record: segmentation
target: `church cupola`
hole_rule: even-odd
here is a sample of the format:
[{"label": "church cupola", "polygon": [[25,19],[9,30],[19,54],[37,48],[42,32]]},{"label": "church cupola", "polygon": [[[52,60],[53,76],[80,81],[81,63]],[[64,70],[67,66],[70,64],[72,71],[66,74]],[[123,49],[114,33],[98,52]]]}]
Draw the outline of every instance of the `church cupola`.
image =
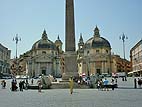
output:
[{"label": "church cupola", "polygon": [[45,28],[42,35],[42,39],[45,40],[47,40],[48,39],[47,34]]},{"label": "church cupola", "polygon": [[58,53],[62,53],[62,44],[63,44],[61,40],[60,39],[59,35],[58,34],[57,41],[56,39],[55,43]]},{"label": "church cupola", "polygon": [[62,45],[63,44],[61,40],[60,39],[59,35],[58,34],[57,41],[56,39],[55,44]]},{"label": "church cupola", "polygon": [[79,41],[78,45],[79,49],[82,49],[84,47],[83,36],[82,38],[82,34],[81,32]]},{"label": "church cupola", "polygon": [[82,32],[80,35],[79,43],[83,43]]},{"label": "church cupola", "polygon": [[96,26],[95,30],[94,31],[94,37],[100,37],[100,35],[98,27]]}]

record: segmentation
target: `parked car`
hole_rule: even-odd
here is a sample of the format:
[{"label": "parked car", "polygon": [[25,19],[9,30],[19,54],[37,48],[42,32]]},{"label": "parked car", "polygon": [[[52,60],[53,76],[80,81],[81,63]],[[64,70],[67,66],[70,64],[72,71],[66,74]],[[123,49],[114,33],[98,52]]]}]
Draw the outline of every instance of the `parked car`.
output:
[{"label": "parked car", "polygon": [[5,79],[11,79],[13,77],[9,76],[3,76],[0,78]]}]

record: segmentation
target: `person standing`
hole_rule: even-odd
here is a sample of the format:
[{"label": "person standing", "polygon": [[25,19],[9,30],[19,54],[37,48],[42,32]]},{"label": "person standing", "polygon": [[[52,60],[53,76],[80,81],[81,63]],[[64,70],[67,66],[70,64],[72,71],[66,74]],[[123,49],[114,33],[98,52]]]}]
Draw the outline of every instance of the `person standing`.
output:
[{"label": "person standing", "polygon": [[135,77],[134,80],[134,88],[137,88],[137,81]]},{"label": "person standing", "polygon": [[111,80],[112,90],[114,90],[114,79]]},{"label": "person standing", "polygon": [[100,90],[100,80],[98,80],[97,85],[98,90]]},{"label": "person standing", "polygon": [[23,82],[21,80],[19,83],[19,87],[20,91],[23,91]]},{"label": "person standing", "polygon": [[100,90],[103,91],[103,82],[101,78],[100,81]]},{"label": "person standing", "polygon": [[42,85],[41,80],[39,80],[37,81],[38,85],[38,92],[41,92]]},{"label": "person standing", "polygon": [[108,87],[108,83],[109,81],[105,78],[104,82],[103,80],[104,86],[104,90],[107,91],[105,90],[109,91]]},{"label": "person standing", "polygon": [[140,89],[141,87],[141,83],[142,85],[141,81],[142,81],[139,77],[138,80],[138,85]]},{"label": "person standing", "polygon": [[25,89],[27,90],[29,85],[28,80],[27,78],[25,84]]},{"label": "person standing", "polygon": [[70,94],[74,93],[73,92],[73,84],[74,86],[73,79],[73,78],[72,75],[69,81],[70,90]]},{"label": "person standing", "polygon": [[2,80],[1,83],[2,88],[4,89],[6,86],[6,81],[4,80]]},{"label": "person standing", "polygon": [[4,83],[3,87],[6,88],[6,81],[4,79]]},{"label": "person standing", "polygon": [[31,84],[33,85],[33,77],[31,80]]},{"label": "person standing", "polygon": [[117,78],[115,78],[115,84],[117,84]]},{"label": "person standing", "polygon": [[12,91],[16,91],[18,87],[16,85],[17,83],[16,78],[13,78],[11,83],[12,85],[11,89]]}]

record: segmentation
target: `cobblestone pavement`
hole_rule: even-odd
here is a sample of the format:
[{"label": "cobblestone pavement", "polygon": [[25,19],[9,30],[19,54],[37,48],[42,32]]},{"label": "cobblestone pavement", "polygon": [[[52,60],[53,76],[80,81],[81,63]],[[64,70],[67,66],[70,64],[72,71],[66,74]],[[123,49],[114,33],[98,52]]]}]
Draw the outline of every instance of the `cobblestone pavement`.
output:
[{"label": "cobblestone pavement", "polygon": [[116,89],[113,91],[111,89],[108,91],[99,91],[96,89],[74,89],[74,92],[71,96],[69,93],[69,89],[56,89],[42,90],[42,92],[40,93],[36,90],[25,90],[22,92],[19,91],[15,92],[11,92],[9,88],[10,88],[10,80],[7,80],[7,88],[5,89],[1,89],[0,87],[0,107],[141,107],[142,105],[142,89],[134,89],[133,86],[133,78],[128,78],[128,81],[122,82],[121,79],[118,79],[118,82],[119,86],[124,87],[126,87],[124,89],[120,88]]}]

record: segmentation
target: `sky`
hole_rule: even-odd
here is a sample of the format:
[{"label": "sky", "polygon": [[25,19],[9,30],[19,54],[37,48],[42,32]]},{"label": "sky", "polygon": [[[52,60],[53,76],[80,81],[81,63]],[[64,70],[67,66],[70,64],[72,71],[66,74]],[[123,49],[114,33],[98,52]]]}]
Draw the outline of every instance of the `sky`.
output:
[{"label": "sky", "polygon": [[[16,55],[16,42],[12,40],[17,34],[22,39],[18,43],[18,56],[30,50],[35,42],[41,38],[44,28],[47,33],[49,39],[54,42],[57,38],[58,34],[63,43],[63,51],[65,46],[65,0],[0,0],[0,43],[6,47],[11,51],[11,58],[14,58]],[[81,32],[85,43],[89,38],[93,37],[93,31],[97,25],[99,29],[101,37],[105,38],[110,42],[112,50],[111,51],[115,54],[119,55],[123,58],[123,49],[122,40],[118,39],[124,33],[128,38],[125,42],[125,55],[128,60],[130,59],[130,50],[136,43],[142,39],[142,0],[74,0],[75,22],[75,28],[76,48],[78,48],[77,45],[80,35]]]}]

